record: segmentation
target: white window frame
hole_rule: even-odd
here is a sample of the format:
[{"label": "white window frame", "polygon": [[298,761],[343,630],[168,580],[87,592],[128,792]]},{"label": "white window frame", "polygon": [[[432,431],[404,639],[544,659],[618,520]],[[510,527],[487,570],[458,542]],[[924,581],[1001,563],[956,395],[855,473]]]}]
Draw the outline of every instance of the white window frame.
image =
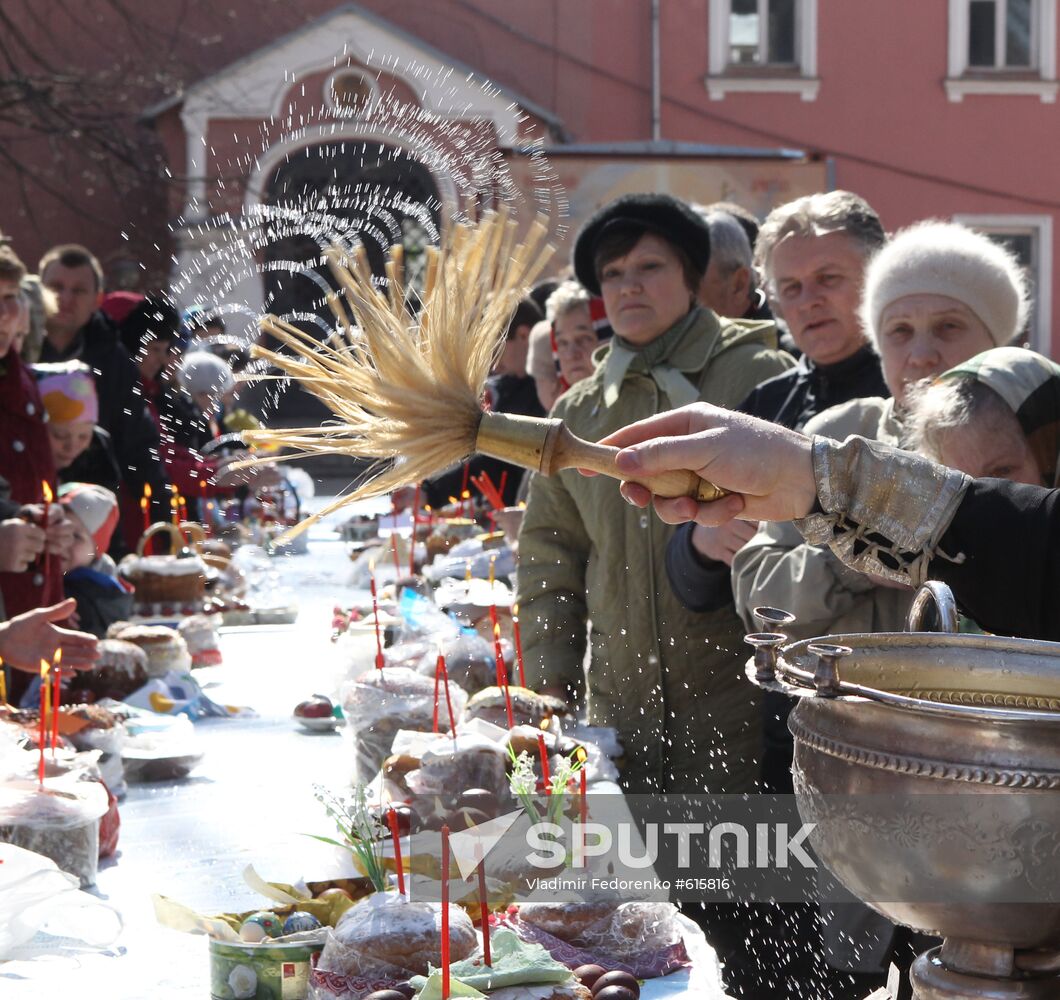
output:
[{"label": "white window frame", "polygon": [[1048,357],[1051,351],[1052,313],[1053,219],[1051,215],[1024,214],[1004,215],[982,214],[958,214],[953,216],[953,221],[966,225],[986,234],[995,233],[1005,234],[1028,233],[1035,239],[1037,252],[1033,277],[1034,286],[1033,290],[1034,308],[1029,333],[1032,348]]},{"label": "white window frame", "polygon": [[[969,22],[969,0],[949,0],[948,74],[944,84],[948,98],[951,102],[961,102],[966,95],[1020,95],[1037,96],[1044,103],[1055,103],[1060,85],[1057,81],[1057,0],[1037,0],[1035,7],[1036,20],[1032,26],[1033,68],[974,67],[968,66]],[[1005,3],[999,1],[996,10],[1000,28],[996,33],[997,52],[1004,54],[1004,28]]]},{"label": "white window frame", "polygon": [[731,0],[709,0],[709,50],[708,73],[705,83],[711,100],[721,100],[729,93],[797,93],[803,101],[816,101],[820,83],[817,73],[817,0],[796,0],[796,63],[789,73],[782,72],[788,67],[778,67],[781,72],[771,72],[770,66],[763,66],[761,73],[755,74],[754,68],[740,67],[735,73],[729,62],[729,32]]}]

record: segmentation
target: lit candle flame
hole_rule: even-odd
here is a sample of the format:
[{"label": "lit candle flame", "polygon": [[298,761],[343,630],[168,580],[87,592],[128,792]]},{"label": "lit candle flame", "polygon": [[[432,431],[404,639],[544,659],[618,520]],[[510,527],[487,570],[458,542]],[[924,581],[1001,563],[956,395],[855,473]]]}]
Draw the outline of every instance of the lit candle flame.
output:
[{"label": "lit candle flame", "polygon": [[55,667],[58,668],[60,667],[62,658],[62,647],[58,647],[53,657],[53,662]]},{"label": "lit candle flame", "polygon": [[550,717],[543,717],[539,724],[539,728],[545,732],[549,731],[550,727]]},{"label": "lit candle flame", "polygon": [[512,605],[511,614],[513,619],[517,620],[519,612],[519,606],[517,602]]},{"label": "lit candle flame", "polygon": [[584,765],[587,760],[587,753],[583,746],[576,747],[575,755],[577,762]]},{"label": "lit candle flame", "polygon": [[43,683],[48,674],[50,669],[48,662],[44,659],[41,659],[40,664],[40,676]]},{"label": "lit candle flame", "polygon": [[145,483],[143,493],[143,498],[148,501],[152,495],[152,489],[150,484]]},{"label": "lit candle flame", "polygon": [[42,480],[42,490],[45,502],[51,504],[54,496],[49,484],[46,480]]}]

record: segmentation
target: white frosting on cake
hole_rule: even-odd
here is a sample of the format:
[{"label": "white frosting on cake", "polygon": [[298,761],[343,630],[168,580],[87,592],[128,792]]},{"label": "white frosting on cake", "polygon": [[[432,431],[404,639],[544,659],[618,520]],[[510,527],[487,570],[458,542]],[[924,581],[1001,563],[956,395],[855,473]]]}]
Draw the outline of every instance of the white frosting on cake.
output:
[{"label": "white frosting on cake", "polygon": [[145,556],[127,560],[128,574],[134,578],[140,575],[172,576],[205,575],[206,567],[202,560],[197,556],[182,558],[171,556]]},{"label": "white frosting on cake", "polygon": [[185,641],[192,654],[203,651],[216,649],[218,644],[218,636],[209,619],[204,615],[193,615],[182,620],[177,627],[179,634]]}]

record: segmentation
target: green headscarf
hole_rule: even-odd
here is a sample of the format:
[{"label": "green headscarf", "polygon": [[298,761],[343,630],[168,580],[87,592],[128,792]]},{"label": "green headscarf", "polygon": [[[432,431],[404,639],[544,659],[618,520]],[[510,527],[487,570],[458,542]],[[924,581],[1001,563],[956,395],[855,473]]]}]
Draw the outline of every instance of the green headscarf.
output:
[{"label": "green headscarf", "polygon": [[989,387],[999,395],[1015,415],[1042,470],[1045,485],[1060,486],[1060,366],[1042,355],[1030,350],[1012,347],[1000,347],[983,352],[944,373],[941,379],[971,378]]}]

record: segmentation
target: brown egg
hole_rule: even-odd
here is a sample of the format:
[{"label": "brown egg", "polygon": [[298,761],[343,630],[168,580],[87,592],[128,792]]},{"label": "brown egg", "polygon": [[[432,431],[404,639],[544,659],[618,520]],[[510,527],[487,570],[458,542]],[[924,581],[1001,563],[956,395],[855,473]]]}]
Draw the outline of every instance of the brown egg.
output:
[{"label": "brown egg", "polygon": [[639,994],[625,986],[611,985],[593,993],[593,1000],[638,1000]]},{"label": "brown egg", "polygon": [[601,966],[593,964],[587,964],[579,967],[574,970],[573,974],[580,984],[591,990],[599,978],[604,975],[606,970]]},{"label": "brown egg", "polygon": [[394,991],[403,994],[406,998],[406,1000],[412,1000],[417,991],[410,983],[405,982],[395,984],[392,988]]},{"label": "brown egg", "polygon": [[[592,988],[594,998],[598,997],[604,990],[613,987],[622,988],[629,991],[633,1000],[638,1000],[640,993],[640,987],[637,979],[628,972],[618,971],[611,971],[598,978]],[[603,1000],[626,1000],[617,994],[613,997],[609,996]]]}]

